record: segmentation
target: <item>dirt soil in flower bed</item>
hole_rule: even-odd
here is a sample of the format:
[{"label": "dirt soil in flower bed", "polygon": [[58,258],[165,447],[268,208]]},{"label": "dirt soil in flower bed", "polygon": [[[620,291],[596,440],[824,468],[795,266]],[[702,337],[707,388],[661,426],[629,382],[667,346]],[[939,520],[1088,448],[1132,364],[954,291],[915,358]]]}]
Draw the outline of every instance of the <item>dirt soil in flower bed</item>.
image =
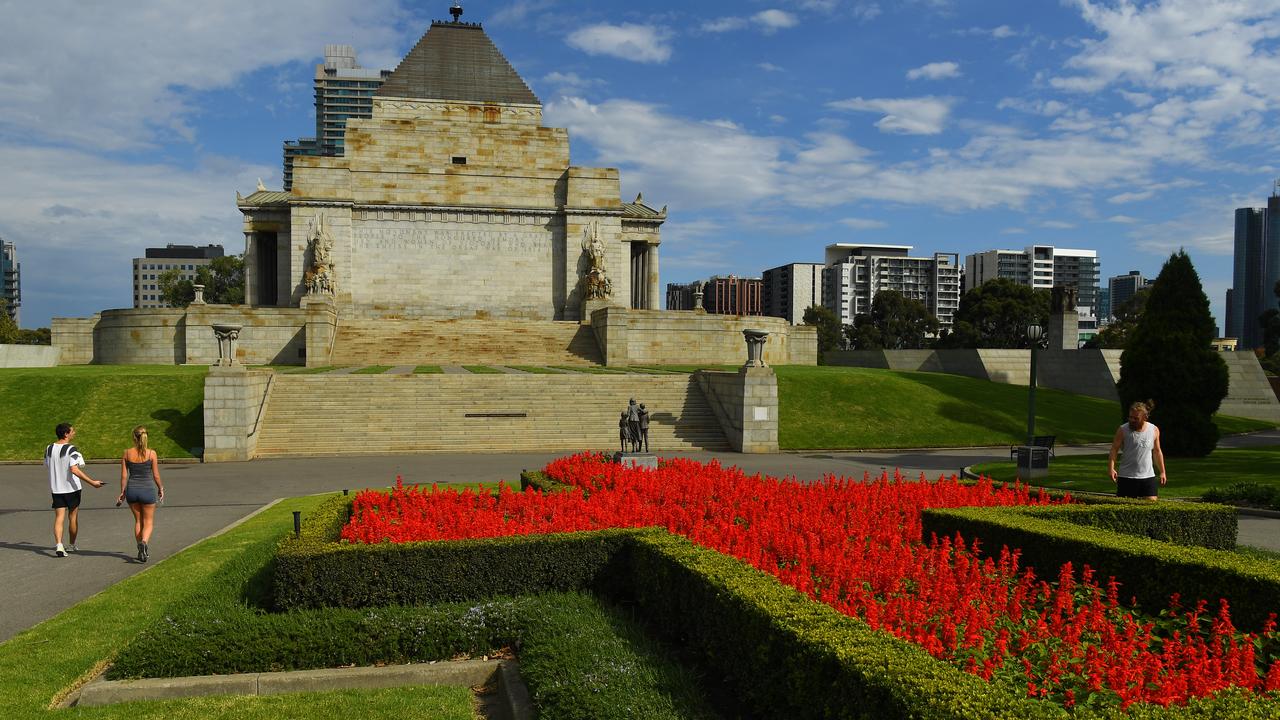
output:
[{"label": "dirt soil in flower bed", "polygon": [[576,489],[561,493],[515,492],[506,487],[496,494],[425,492],[398,484],[390,493],[366,491],[354,498],[352,520],[341,532],[345,541],[370,543],[457,539],[656,525],[756,567],[818,601],[910,642],[972,674],[1026,688],[1028,695],[1064,705],[1127,706],[1136,702],[1179,704],[1233,687],[1256,693],[1280,689],[1280,636],[1272,624],[1256,635],[1235,632],[1226,606],[1185,600],[1157,616],[1144,616],[1122,603],[1120,587],[1068,566],[1044,579],[1020,565],[1017,549],[984,550],[962,538],[922,538],[921,510],[932,507],[1043,505],[1051,500],[1022,486],[964,485],[951,481],[921,483],[885,476],[872,483],[832,477],[809,486],[681,459],[663,461],[657,472],[621,467],[598,455],[582,454],[550,462],[545,473]]}]

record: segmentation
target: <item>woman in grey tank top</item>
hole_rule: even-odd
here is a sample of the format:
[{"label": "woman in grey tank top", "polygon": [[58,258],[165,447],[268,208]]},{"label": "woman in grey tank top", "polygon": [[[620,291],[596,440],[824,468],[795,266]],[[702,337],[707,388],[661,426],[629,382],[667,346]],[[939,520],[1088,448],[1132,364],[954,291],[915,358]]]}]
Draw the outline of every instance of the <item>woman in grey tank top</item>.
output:
[{"label": "woman in grey tank top", "polygon": [[127,501],[134,518],[134,531],[137,548],[137,561],[147,562],[149,555],[149,543],[153,530],[156,503],[163,500],[164,491],[156,452],[148,448],[148,435],[145,426],[136,426],[132,432],[133,445],[124,452],[121,468],[121,492],[116,503],[117,507]]},{"label": "woman in grey tank top", "polygon": [[[1117,485],[1117,496],[1122,497],[1142,498],[1154,501],[1158,498],[1158,487],[1167,483],[1164,459],[1160,443],[1160,433],[1158,428],[1147,420],[1154,402],[1134,402],[1130,407],[1128,422],[1119,427],[1113,441],[1109,458],[1111,480]],[[1122,456],[1118,471],[1116,460],[1122,450]],[[1159,473],[1157,482],[1156,469]]]}]

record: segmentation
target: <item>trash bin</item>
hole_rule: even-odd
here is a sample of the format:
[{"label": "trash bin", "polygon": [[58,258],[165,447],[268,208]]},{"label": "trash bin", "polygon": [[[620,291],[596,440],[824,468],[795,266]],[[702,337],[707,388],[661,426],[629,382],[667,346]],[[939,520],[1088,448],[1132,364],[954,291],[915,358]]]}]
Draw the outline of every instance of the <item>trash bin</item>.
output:
[{"label": "trash bin", "polygon": [[1016,447],[1016,458],[1018,474],[1023,481],[1044,477],[1048,475],[1049,461],[1049,448],[1040,446],[1024,446]]}]

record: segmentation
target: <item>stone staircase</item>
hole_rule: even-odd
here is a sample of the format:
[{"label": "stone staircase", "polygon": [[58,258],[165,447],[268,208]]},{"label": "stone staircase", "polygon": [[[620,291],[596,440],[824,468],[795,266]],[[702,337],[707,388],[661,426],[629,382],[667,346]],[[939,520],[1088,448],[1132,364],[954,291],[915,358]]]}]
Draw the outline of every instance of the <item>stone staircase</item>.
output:
[{"label": "stone staircase", "polygon": [[338,324],[332,359],[334,365],[362,365],[448,364],[465,357],[470,364],[580,365],[602,363],[603,359],[591,328],[575,322],[465,319],[434,320],[416,319],[343,319]]},{"label": "stone staircase", "polygon": [[260,429],[256,457],[314,456],[387,453],[615,450],[619,447],[617,422],[630,397],[645,403],[651,413],[650,450],[728,449],[726,438],[695,379],[690,375],[576,374],[558,375],[276,375]]}]

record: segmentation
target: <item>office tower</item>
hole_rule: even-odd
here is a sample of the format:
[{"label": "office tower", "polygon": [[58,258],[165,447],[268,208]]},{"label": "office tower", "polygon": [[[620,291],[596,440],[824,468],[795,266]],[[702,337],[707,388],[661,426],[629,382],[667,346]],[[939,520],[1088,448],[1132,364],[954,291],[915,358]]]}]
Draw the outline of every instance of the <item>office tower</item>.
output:
[{"label": "office tower", "polygon": [[7,312],[15,323],[19,323],[21,301],[20,264],[17,259],[16,252],[16,247],[13,242],[0,241],[0,295],[6,302]]},{"label": "office tower", "polygon": [[290,190],[292,185],[294,159],[299,156],[343,156],[345,128],[348,118],[372,118],[372,98],[391,71],[363,68],[358,65],[355,48],[348,45],[325,45],[325,63],[316,66],[314,82],[315,90],[316,126],[315,136],[284,142],[284,190]]},{"label": "office tower", "polygon": [[769,269],[764,271],[762,279],[762,311],[764,315],[784,318],[793,325],[802,323],[805,310],[815,305],[822,305],[822,273],[824,265],[820,263],[793,263]]},{"label": "office tower", "polygon": [[1226,336],[1238,338],[1240,348],[1251,349],[1262,345],[1262,331],[1257,319],[1268,308],[1275,306],[1274,296],[1267,281],[1268,255],[1267,236],[1269,208],[1240,208],[1235,211],[1233,272],[1233,290]]},{"label": "office tower", "polygon": [[898,291],[906,297],[921,301],[938,320],[942,329],[950,328],[959,303],[960,291],[960,270],[957,253],[934,253],[932,257],[909,257],[912,246],[837,243],[826,247],[823,275],[823,304],[835,313],[842,324],[853,324],[856,315],[869,313],[876,293],[885,290]]},{"label": "office tower", "polygon": [[1111,309],[1112,315],[1117,311],[1136,294],[1150,284],[1143,276],[1141,272],[1135,270],[1129,272],[1125,275],[1114,276],[1109,279],[1108,283],[1111,299]]},{"label": "office tower", "polygon": [[[1085,331],[1097,329],[1096,307],[1098,300],[1100,266],[1096,251],[1061,248],[1045,245],[1034,245],[1021,250],[993,250],[967,255],[965,261],[965,278],[966,291],[996,278],[1006,278],[1035,289],[1050,289],[1055,286],[1071,287],[1077,289],[1077,311],[1080,316],[1080,330]],[[1113,295],[1110,302],[1113,309],[1118,306]]]},{"label": "office tower", "polygon": [[161,296],[158,283],[159,276],[168,270],[178,269],[183,279],[194,281],[199,267],[209,265],[211,261],[224,255],[223,247],[219,245],[196,246],[168,244],[165,248],[146,248],[144,258],[133,258],[133,308],[155,308],[168,307]]},{"label": "office tower", "polygon": [[1110,322],[1113,318],[1113,314],[1110,288],[1100,288],[1098,292],[1098,303],[1096,313],[1097,318],[1100,325],[1104,325]]},{"label": "office tower", "polygon": [[1234,302],[1234,290],[1229,288],[1226,292],[1225,303],[1225,319],[1223,327],[1224,332],[1223,336],[1229,338],[1235,337],[1232,330],[1235,326],[1235,319],[1233,306]]}]

